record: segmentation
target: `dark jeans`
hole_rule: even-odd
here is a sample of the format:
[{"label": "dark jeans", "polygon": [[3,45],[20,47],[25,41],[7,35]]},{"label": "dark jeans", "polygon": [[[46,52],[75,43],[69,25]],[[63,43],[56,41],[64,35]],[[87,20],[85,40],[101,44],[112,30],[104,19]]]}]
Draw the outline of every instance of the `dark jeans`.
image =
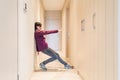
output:
[{"label": "dark jeans", "polygon": [[64,61],[62,59],[59,55],[59,54],[55,52],[55,51],[50,48],[48,48],[42,51],[42,52],[47,55],[52,57],[46,60],[42,62],[44,63],[42,64],[46,65],[48,63],[53,61],[57,59],[58,61],[64,65],[66,65],[68,64]]}]

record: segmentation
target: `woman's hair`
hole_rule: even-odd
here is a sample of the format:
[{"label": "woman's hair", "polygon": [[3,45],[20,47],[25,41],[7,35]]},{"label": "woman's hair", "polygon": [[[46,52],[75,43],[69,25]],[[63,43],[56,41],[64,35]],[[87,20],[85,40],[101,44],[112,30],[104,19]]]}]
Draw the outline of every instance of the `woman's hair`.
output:
[{"label": "woman's hair", "polygon": [[37,27],[38,26],[42,27],[42,24],[39,22],[35,22],[34,26],[36,31]]}]

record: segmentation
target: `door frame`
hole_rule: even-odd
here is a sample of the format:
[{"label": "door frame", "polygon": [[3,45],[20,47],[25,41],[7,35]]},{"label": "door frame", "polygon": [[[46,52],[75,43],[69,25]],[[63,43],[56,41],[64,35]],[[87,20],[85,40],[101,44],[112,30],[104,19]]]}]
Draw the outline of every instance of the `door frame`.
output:
[{"label": "door frame", "polygon": [[116,32],[117,34],[116,33],[117,37],[117,41],[116,39],[117,43],[117,54],[118,58],[117,56],[118,60],[118,69],[117,67],[118,71],[117,69],[118,75],[118,80],[120,80],[120,0],[116,0],[117,5],[116,3],[117,8],[116,6],[116,13],[117,11],[116,16],[117,20],[116,23],[117,28]]}]

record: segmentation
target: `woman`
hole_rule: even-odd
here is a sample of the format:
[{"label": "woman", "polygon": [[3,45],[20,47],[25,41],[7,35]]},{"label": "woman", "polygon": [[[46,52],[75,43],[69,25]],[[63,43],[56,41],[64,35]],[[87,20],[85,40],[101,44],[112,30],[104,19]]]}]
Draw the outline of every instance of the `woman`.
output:
[{"label": "woman", "polygon": [[47,55],[51,57],[51,58],[48,59],[39,64],[42,69],[46,71],[47,71],[47,68],[45,66],[46,64],[53,61],[57,59],[58,61],[59,59],[59,62],[63,64],[66,70],[67,69],[72,69],[72,66],[71,66],[61,59],[61,58],[58,53],[55,52],[55,51],[48,47],[48,44],[46,43],[44,35],[53,34],[51,33],[56,33],[59,31],[57,30],[51,30],[47,31],[41,30],[42,24],[39,22],[35,22],[35,33],[36,47],[37,51],[40,52],[40,51]]}]

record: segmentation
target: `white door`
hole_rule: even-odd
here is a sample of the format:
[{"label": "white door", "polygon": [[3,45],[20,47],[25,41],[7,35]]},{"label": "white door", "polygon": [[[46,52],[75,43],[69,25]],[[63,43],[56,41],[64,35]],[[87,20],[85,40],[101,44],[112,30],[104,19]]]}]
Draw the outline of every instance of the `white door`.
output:
[{"label": "white door", "polygon": [[0,80],[17,80],[17,0],[0,0]]},{"label": "white door", "polygon": [[[61,29],[61,24],[62,26],[61,22],[62,24],[61,19],[61,11],[46,11],[45,14],[45,30],[56,30],[57,28],[57,30]],[[56,33],[58,34],[52,34],[48,36],[46,36],[49,47],[55,50],[56,51],[61,51],[61,33]]]}]

